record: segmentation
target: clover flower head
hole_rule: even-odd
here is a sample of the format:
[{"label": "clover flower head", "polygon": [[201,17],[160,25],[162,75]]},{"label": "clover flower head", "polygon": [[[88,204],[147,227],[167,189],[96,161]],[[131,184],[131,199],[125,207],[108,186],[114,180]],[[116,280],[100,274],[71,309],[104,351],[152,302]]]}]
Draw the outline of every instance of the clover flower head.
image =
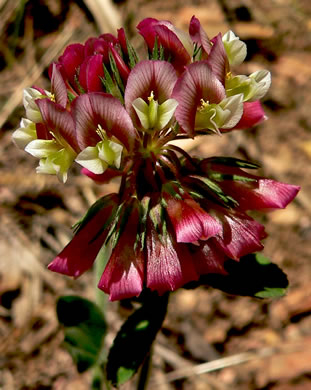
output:
[{"label": "clover flower head", "polygon": [[234,75],[231,67],[238,65],[246,58],[246,47],[232,31],[209,38],[197,18],[193,16],[189,25],[189,33],[182,32],[169,22],[148,17],[136,26],[146,43],[146,59],[140,60],[121,28],[116,35],[106,34],[89,39],[83,44],[71,44],[49,69],[51,92],[36,87],[26,89],[24,93],[25,117],[13,135],[15,143],[39,160],[38,173],[56,174],[60,181],[66,182],[71,165],[76,161],[82,168],[82,172],[101,185],[118,176],[122,179],[118,193],[105,195],[96,202],[76,226],[74,238],[49,265],[50,270],[77,277],[87,271],[102,252],[109,253],[109,259],[98,285],[113,300],[137,296],[146,288],[162,293],[175,290],[207,273],[226,273],[224,262],[229,259],[239,260],[242,256],[263,249],[262,240],[267,236],[263,226],[248,215],[248,211],[284,208],[297,194],[299,187],[256,176],[247,171],[259,168],[256,164],[229,157],[193,158],[171,141],[214,133],[219,134],[256,125],[267,118],[259,101],[267,93],[271,81],[269,71],[259,70],[248,76]]}]

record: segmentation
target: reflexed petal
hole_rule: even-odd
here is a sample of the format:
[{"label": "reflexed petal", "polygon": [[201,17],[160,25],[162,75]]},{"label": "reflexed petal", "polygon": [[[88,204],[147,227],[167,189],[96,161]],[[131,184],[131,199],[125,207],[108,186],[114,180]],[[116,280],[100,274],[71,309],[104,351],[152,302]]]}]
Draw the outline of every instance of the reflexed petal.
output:
[{"label": "reflexed petal", "polygon": [[54,63],[53,65],[52,63],[52,69],[51,84],[52,92],[55,96],[55,101],[63,107],[65,108],[67,104],[68,99],[67,96],[67,91],[65,82],[63,78],[59,69],[60,69],[60,65],[58,65]]},{"label": "reflexed petal", "polygon": [[191,243],[200,240],[206,240],[211,237],[216,235],[221,229],[221,224],[206,212],[192,199],[179,200],[173,199],[167,200],[167,207],[166,209],[168,213],[175,230],[177,242]]},{"label": "reflexed petal", "polygon": [[64,108],[60,105],[51,101],[48,99],[39,99],[35,101],[38,104],[44,123],[47,127],[49,131],[53,133],[57,138],[59,137],[65,140],[70,147],[77,152],[79,151],[79,147],[77,143],[74,125],[73,119],[70,113]]},{"label": "reflexed petal", "polygon": [[251,182],[245,183],[237,181],[222,181],[220,184],[225,193],[233,197],[240,203],[239,209],[245,210],[257,210],[272,209],[285,208],[295,197],[301,187],[279,182],[270,179],[266,179],[257,177],[256,182]]},{"label": "reflexed petal", "polygon": [[213,40],[213,45],[210,52],[208,57],[207,62],[211,67],[213,72],[221,83],[225,85],[226,76],[229,71],[229,64],[227,54],[225,50],[223,42],[222,43],[221,32]]},{"label": "reflexed petal", "polygon": [[240,120],[234,127],[236,129],[243,129],[250,128],[258,124],[267,119],[267,117],[265,114],[259,101],[254,101],[256,102],[244,102],[243,105],[243,114]]},{"label": "reflexed petal", "polygon": [[25,148],[29,143],[37,138],[35,123],[25,118],[22,118],[20,123],[20,127],[13,132],[12,137],[13,140],[17,147],[21,149],[25,149]]},{"label": "reflexed petal", "polygon": [[210,103],[218,103],[225,98],[225,90],[223,86],[213,73],[209,65],[205,62],[197,62],[188,66],[185,72],[178,80],[175,86],[172,97],[178,101],[178,106],[175,112],[175,116],[182,129],[190,136],[194,136],[195,116],[196,118],[197,109],[200,105],[201,99]]},{"label": "reflexed petal", "polygon": [[123,232],[111,254],[110,258],[99,282],[98,287],[110,295],[110,300],[115,300],[129,298],[134,296],[138,296],[141,292],[143,287],[144,273],[144,258],[143,254],[138,248],[134,250],[138,232],[139,224],[138,208],[134,208],[131,214]]},{"label": "reflexed petal", "polygon": [[246,56],[247,52],[246,44],[239,39],[230,29],[228,32],[224,34],[222,38],[229,62],[231,66],[236,66],[241,64],[244,60]]},{"label": "reflexed petal", "polygon": [[210,239],[220,248],[221,248],[228,257],[233,259],[237,259],[250,253],[262,250],[263,246],[260,240],[266,237],[264,226],[246,215],[241,213],[226,213],[225,209],[223,216],[217,213],[217,217],[219,217],[223,226],[223,232],[218,234],[219,235]]},{"label": "reflexed petal", "polygon": [[191,37],[193,42],[194,42],[199,46],[201,46],[206,53],[209,54],[212,47],[212,45],[206,33],[202,27],[200,21],[194,15],[191,19],[189,27],[189,34]]},{"label": "reflexed petal", "polygon": [[192,257],[195,258],[194,264],[199,275],[210,274],[208,273],[228,274],[224,267],[224,262],[229,259],[222,250],[217,246],[213,240],[208,240],[203,242],[200,242],[200,246],[194,245],[190,245]]},{"label": "reflexed petal", "polygon": [[137,135],[136,131],[128,114],[118,99],[115,98],[108,94],[94,92],[94,93],[85,94],[78,97],[72,102],[72,110],[76,125],[77,137],[79,144],[82,150],[88,146],[94,146],[101,140],[96,131],[99,124],[109,137],[115,136],[129,151],[133,148]]},{"label": "reflexed petal", "polygon": [[128,79],[125,91],[125,106],[127,111],[134,120],[135,118],[135,112],[132,104],[138,97],[148,102],[148,97],[150,97],[153,91],[155,101],[156,99],[160,105],[161,104],[170,98],[176,81],[177,81],[177,75],[172,65],[164,61],[158,61],[146,60],[139,63],[133,68]]},{"label": "reflexed petal", "polygon": [[117,170],[109,168],[102,174],[95,174],[87,169],[86,168],[82,168],[81,171],[81,173],[87,176],[93,180],[98,183],[107,183],[112,179],[114,178],[122,175],[122,171]]},{"label": "reflexed petal", "polygon": [[188,249],[186,244],[177,244],[167,233],[166,237],[158,235],[150,220],[149,223],[149,231],[146,238],[147,256],[147,279],[146,283],[148,288],[158,291],[159,295],[167,291],[173,291],[190,281],[197,280],[199,276],[196,271],[191,254]]},{"label": "reflexed petal", "polygon": [[114,193],[106,197],[106,204],[104,208],[100,209],[86,225],[78,232],[64,249],[48,266],[50,270],[67,275],[77,277],[86,271],[92,266],[95,259],[106,238],[108,229],[103,229],[104,224],[114,212],[116,207],[117,197]]}]

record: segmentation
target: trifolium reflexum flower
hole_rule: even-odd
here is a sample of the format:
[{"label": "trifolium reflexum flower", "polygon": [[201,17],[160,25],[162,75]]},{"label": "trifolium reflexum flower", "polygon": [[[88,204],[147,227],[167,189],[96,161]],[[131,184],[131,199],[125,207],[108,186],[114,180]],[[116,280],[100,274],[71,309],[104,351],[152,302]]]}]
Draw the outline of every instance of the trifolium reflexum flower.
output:
[{"label": "trifolium reflexum flower", "polygon": [[148,104],[141,98],[135,99],[132,105],[136,112],[140,120],[142,127],[146,130],[153,129],[162,130],[169,122],[172,118],[176,109],[178,102],[174,99],[169,99],[160,104],[154,98],[154,94],[152,91],[151,94],[148,98]]},{"label": "trifolium reflexum flower", "polygon": [[208,129],[218,134],[220,128],[226,129],[227,128],[231,128],[238,123],[243,113],[243,94],[239,94],[224,99],[218,104],[213,103],[211,104],[201,99],[201,106],[198,108],[195,119],[195,130]]},{"label": "trifolium reflexum flower", "polygon": [[24,118],[22,118],[20,123],[20,127],[14,131],[13,135],[12,136],[14,143],[21,149],[25,149],[25,148],[29,143],[37,138],[36,128],[35,127],[35,123],[28,119]]},{"label": "trifolium reflexum flower", "polygon": [[258,100],[264,97],[268,90],[270,86],[271,82],[271,75],[269,71],[265,70],[261,70],[253,73],[248,77],[244,75],[239,75],[232,77],[228,77],[225,84],[227,96],[232,96],[241,93],[243,94],[243,101],[253,101]]},{"label": "trifolium reflexum flower", "polygon": [[97,133],[103,139],[94,146],[86,147],[83,151],[79,153],[75,161],[85,168],[92,172],[96,174],[102,174],[109,166],[113,166],[119,168],[121,163],[121,159],[123,147],[122,145],[107,138],[104,130],[98,125]]}]

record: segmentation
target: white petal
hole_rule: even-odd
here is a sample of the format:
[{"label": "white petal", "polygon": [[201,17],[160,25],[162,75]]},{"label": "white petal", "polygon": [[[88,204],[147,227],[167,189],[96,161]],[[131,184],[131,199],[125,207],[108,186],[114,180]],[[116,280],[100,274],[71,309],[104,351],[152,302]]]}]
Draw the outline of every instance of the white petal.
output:
[{"label": "white petal", "polygon": [[178,102],[174,99],[168,99],[163,103],[159,106],[158,113],[158,117],[157,128],[160,130],[164,128],[166,126],[173,116],[178,105]]},{"label": "white petal", "polygon": [[265,95],[270,87],[271,83],[271,74],[269,71],[265,70],[262,70],[252,73],[249,77],[255,80],[258,85],[256,93],[253,95],[250,101],[258,100],[265,96]]},{"label": "white petal", "polygon": [[238,94],[233,96],[223,99],[219,104],[223,110],[229,110],[231,114],[223,125],[220,126],[225,129],[226,129],[234,127],[239,121],[240,120],[243,113],[243,94]]},{"label": "white petal", "polygon": [[35,125],[33,122],[23,117],[20,123],[20,127],[13,132],[12,137],[13,140],[17,147],[21,149],[25,149],[25,148],[29,143],[37,138],[36,130]]},{"label": "white petal", "polygon": [[26,146],[25,151],[38,158],[46,158],[50,156],[54,153],[59,151],[60,148],[58,144],[53,140],[47,140],[37,139],[32,141]]},{"label": "white petal", "polygon": [[149,107],[145,101],[141,98],[136,98],[132,104],[132,105],[136,112],[144,129],[149,129]]},{"label": "white petal", "polygon": [[239,39],[230,29],[228,32],[223,35],[222,39],[228,57],[229,63],[230,65],[234,66],[239,65],[243,62],[245,58],[247,53],[247,49],[246,44]]},{"label": "white petal", "polygon": [[97,147],[88,147],[83,150],[83,151],[79,153],[75,160],[76,162],[87,169],[96,174],[101,174],[107,169],[108,165],[107,163],[98,158],[98,151]]}]

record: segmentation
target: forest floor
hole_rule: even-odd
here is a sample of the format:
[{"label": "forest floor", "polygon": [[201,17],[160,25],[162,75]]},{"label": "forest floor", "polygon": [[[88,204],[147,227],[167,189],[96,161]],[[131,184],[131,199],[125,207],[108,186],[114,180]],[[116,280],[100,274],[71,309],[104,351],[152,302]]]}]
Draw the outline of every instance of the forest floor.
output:
[{"label": "forest floor", "polygon": [[[182,0],[131,0],[117,3],[116,7],[130,34],[134,34],[137,23],[146,17],[171,20],[178,28],[186,29],[193,14],[199,18],[209,36],[232,29],[248,45],[248,57],[238,72],[245,75],[262,68],[271,70],[273,83],[263,105],[269,119],[254,129],[231,133],[223,137],[206,137],[206,141],[192,142],[184,146],[193,154],[200,156],[229,155],[258,162],[262,167],[260,173],[277,180],[302,186],[301,191],[295,201],[285,209],[265,215],[264,222],[269,235],[265,242],[264,254],[283,269],[288,276],[290,286],[286,296],[275,301],[231,296],[213,289],[180,290],[172,295],[167,317],[155,343],[150,389],[217,390],[306,390],[311,388],[311,117],[311,3],[307,0]],[[101,188],[75,170],[65,186],[58,183],[56,177],[35,174],[35,160],[15,147],[11,141],[12,131],[17,128],[24,111],[21,100],[23,88],[35,84],[48,89],[47,68],[69,42],[80,42],[105,30],[105,26],[97,27],[86,1],[29,0],[22,9],[14,0],[1,0],[0,5],[0,71],[0,152],[0,390],[81,390],[88,389],[89,374],[78,374],[69,356],[62,346],[63,332],[56,319],[55,306],[58,297],[65,294],[79,294],[92,299],[94,293],[91,271],[76,280],[49,272],[45,267],[71,238],[71,227],[100,195],[116,189],[116,182]],[[121,324],[131,310],[115,302],[108,309],[109,332],[107,338],[108,345]],[[187,375],[187,368],[209,361],[236,356],[228,365],[209,373]],[[173,381],[169,374],[176,369],[186,371],[180,379]],[[135,35],[132,43],[139,46],[142,40]],[[127,390],[135,388],[133,382],[122,387]],[[248,352],[247,362],[243,362],[243,352]]]}]

